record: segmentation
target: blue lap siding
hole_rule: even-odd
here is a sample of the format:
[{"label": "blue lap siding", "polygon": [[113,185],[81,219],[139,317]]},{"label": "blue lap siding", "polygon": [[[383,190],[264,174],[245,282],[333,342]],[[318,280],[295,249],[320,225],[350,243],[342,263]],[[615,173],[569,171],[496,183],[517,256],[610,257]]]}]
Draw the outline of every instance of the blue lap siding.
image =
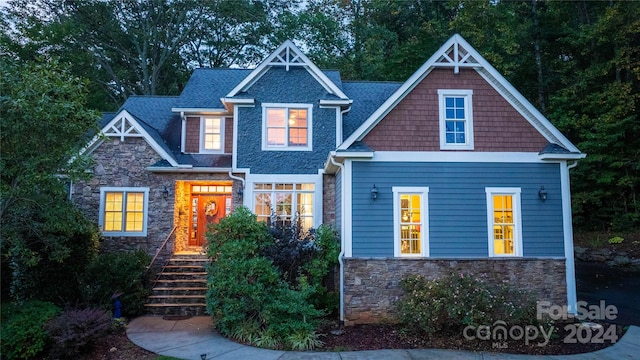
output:
[{"label": "blue lap siding", "polygon": [[[488,243],[486,187],[521,187],[521,206],[523,249],[523,257],[564,256],[563,230],[560,175],[560,163],[409,163],[373,162],[355,161],[352,167],[353,190],[352,235],[352,257],[393,257],[393,207],[392,186],[413,186],[428,187],[429,245],[431,257],[488,257]],[[548,191],[548,198],[544,203],[537,197],[541,185]],[[377,200],[373,201],[370,195],[374,183],[379,191]]]}]

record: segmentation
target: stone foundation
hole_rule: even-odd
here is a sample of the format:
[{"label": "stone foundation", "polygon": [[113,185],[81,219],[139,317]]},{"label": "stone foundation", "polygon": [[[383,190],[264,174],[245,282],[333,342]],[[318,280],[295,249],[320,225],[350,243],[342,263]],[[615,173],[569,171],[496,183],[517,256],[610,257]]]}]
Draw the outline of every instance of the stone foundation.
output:
[{"label": "stone foundation", "polygon": [[344,295],[345,325],[395,322],[397,318],[397,303],[404,294],[398,282],[409,274],[422,274],[431,280],[452,273],[466,273],[473,274],[493,285],[506,284],[514,288],[530,291],[539,300],[548,300],[553,304],[562,305],[566,304],[565,258],[498,258],[476,259],[424,259],[346,258],[344,262]]}]

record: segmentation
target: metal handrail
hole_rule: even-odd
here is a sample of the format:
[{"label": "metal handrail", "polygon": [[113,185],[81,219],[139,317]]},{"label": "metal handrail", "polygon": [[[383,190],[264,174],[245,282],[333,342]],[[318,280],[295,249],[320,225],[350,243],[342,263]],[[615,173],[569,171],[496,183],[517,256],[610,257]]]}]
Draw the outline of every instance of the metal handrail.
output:
[{"label": "metal handrail", "polygon": [[173,234],[177,228],[177,225],[174,225],[173,229],[171,231],[168,235],[166,239],[164,240],[162,244],[157,250],[155,254],[147,268],[146,271],[147,272],[149,271],[163,248],[164,248],[166,244]]}]

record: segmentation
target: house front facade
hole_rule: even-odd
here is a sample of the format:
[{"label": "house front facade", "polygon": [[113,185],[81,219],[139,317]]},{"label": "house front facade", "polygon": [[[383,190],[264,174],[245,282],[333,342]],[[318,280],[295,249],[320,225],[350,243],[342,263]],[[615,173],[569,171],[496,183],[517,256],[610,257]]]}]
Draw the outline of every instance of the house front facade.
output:
[{"label": "house front facade", "polygon": [[105,248],[114,251],[139,249],[159,254],[159,262],[174,253],[202,250],[207,225],[229,214],[235,208],[244,204],[265,222],[274,212],[280,221],[289,222],[298,217],[306,229],[329,223],[339,231],[341,241],[340,268],[340,315],[347,324],[381,322],[395,318],[395,305],[402,293],[398,283],[406,273],[421,273],[434,278],[450,272],[472,273],[495,283],[507,283],[533,292],[540,299],[575,306],[575,290],[569,180],[569,170],[583,155],[459,35],[453,36],[404,83],[342,81],[338,72],[319,70],[290,40],[284,43],[254,69],[196,69],[179,97],[133,96],[116,113],[103,115],[102,132],[85,149],[96,161],[92,180],[74,185],[73,200],[101,226]]}]

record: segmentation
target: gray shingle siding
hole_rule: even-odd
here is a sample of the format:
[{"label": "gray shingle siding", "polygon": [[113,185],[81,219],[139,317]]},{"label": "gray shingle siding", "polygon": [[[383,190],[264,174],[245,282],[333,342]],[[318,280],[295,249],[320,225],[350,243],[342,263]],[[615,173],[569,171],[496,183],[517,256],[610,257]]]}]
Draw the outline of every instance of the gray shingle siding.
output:
[{"label": "gray shingle siding", "polygon": [[[488,257],[487,209],[485,187],[521,187],[523,250],[524,257],[549,256],[564,256],[563,230],[559,164],[517,163],[419,163],[353,162],[353,257],[393,257],[393,219],[392,186],[416,186],[429,187],[428,200],[430,257]],[[538,200],[537,192],[543,184],[549,195],[545,202]],[[369,193],[374,182],[379,191],[378,200],[372,201]]]},{"label": "gray shingle siding", "polygon": [[[328,152],[336,148],[336,109],[319,107],[319,100],[327,97],[327,92],[306,70],[299,68],[293,68],[286,72],[283,68],[272,68],[247,90],[247,94],[256,99],[254,107],[243,107],[238,109],[238,132],[237,167],[242,168],[250,168],[252,174],[317,174],[319,169],[323,168]],[[289,103],[312,104],[312,124],[313,128],[312,151],[262,151],[262,103]]]}]

